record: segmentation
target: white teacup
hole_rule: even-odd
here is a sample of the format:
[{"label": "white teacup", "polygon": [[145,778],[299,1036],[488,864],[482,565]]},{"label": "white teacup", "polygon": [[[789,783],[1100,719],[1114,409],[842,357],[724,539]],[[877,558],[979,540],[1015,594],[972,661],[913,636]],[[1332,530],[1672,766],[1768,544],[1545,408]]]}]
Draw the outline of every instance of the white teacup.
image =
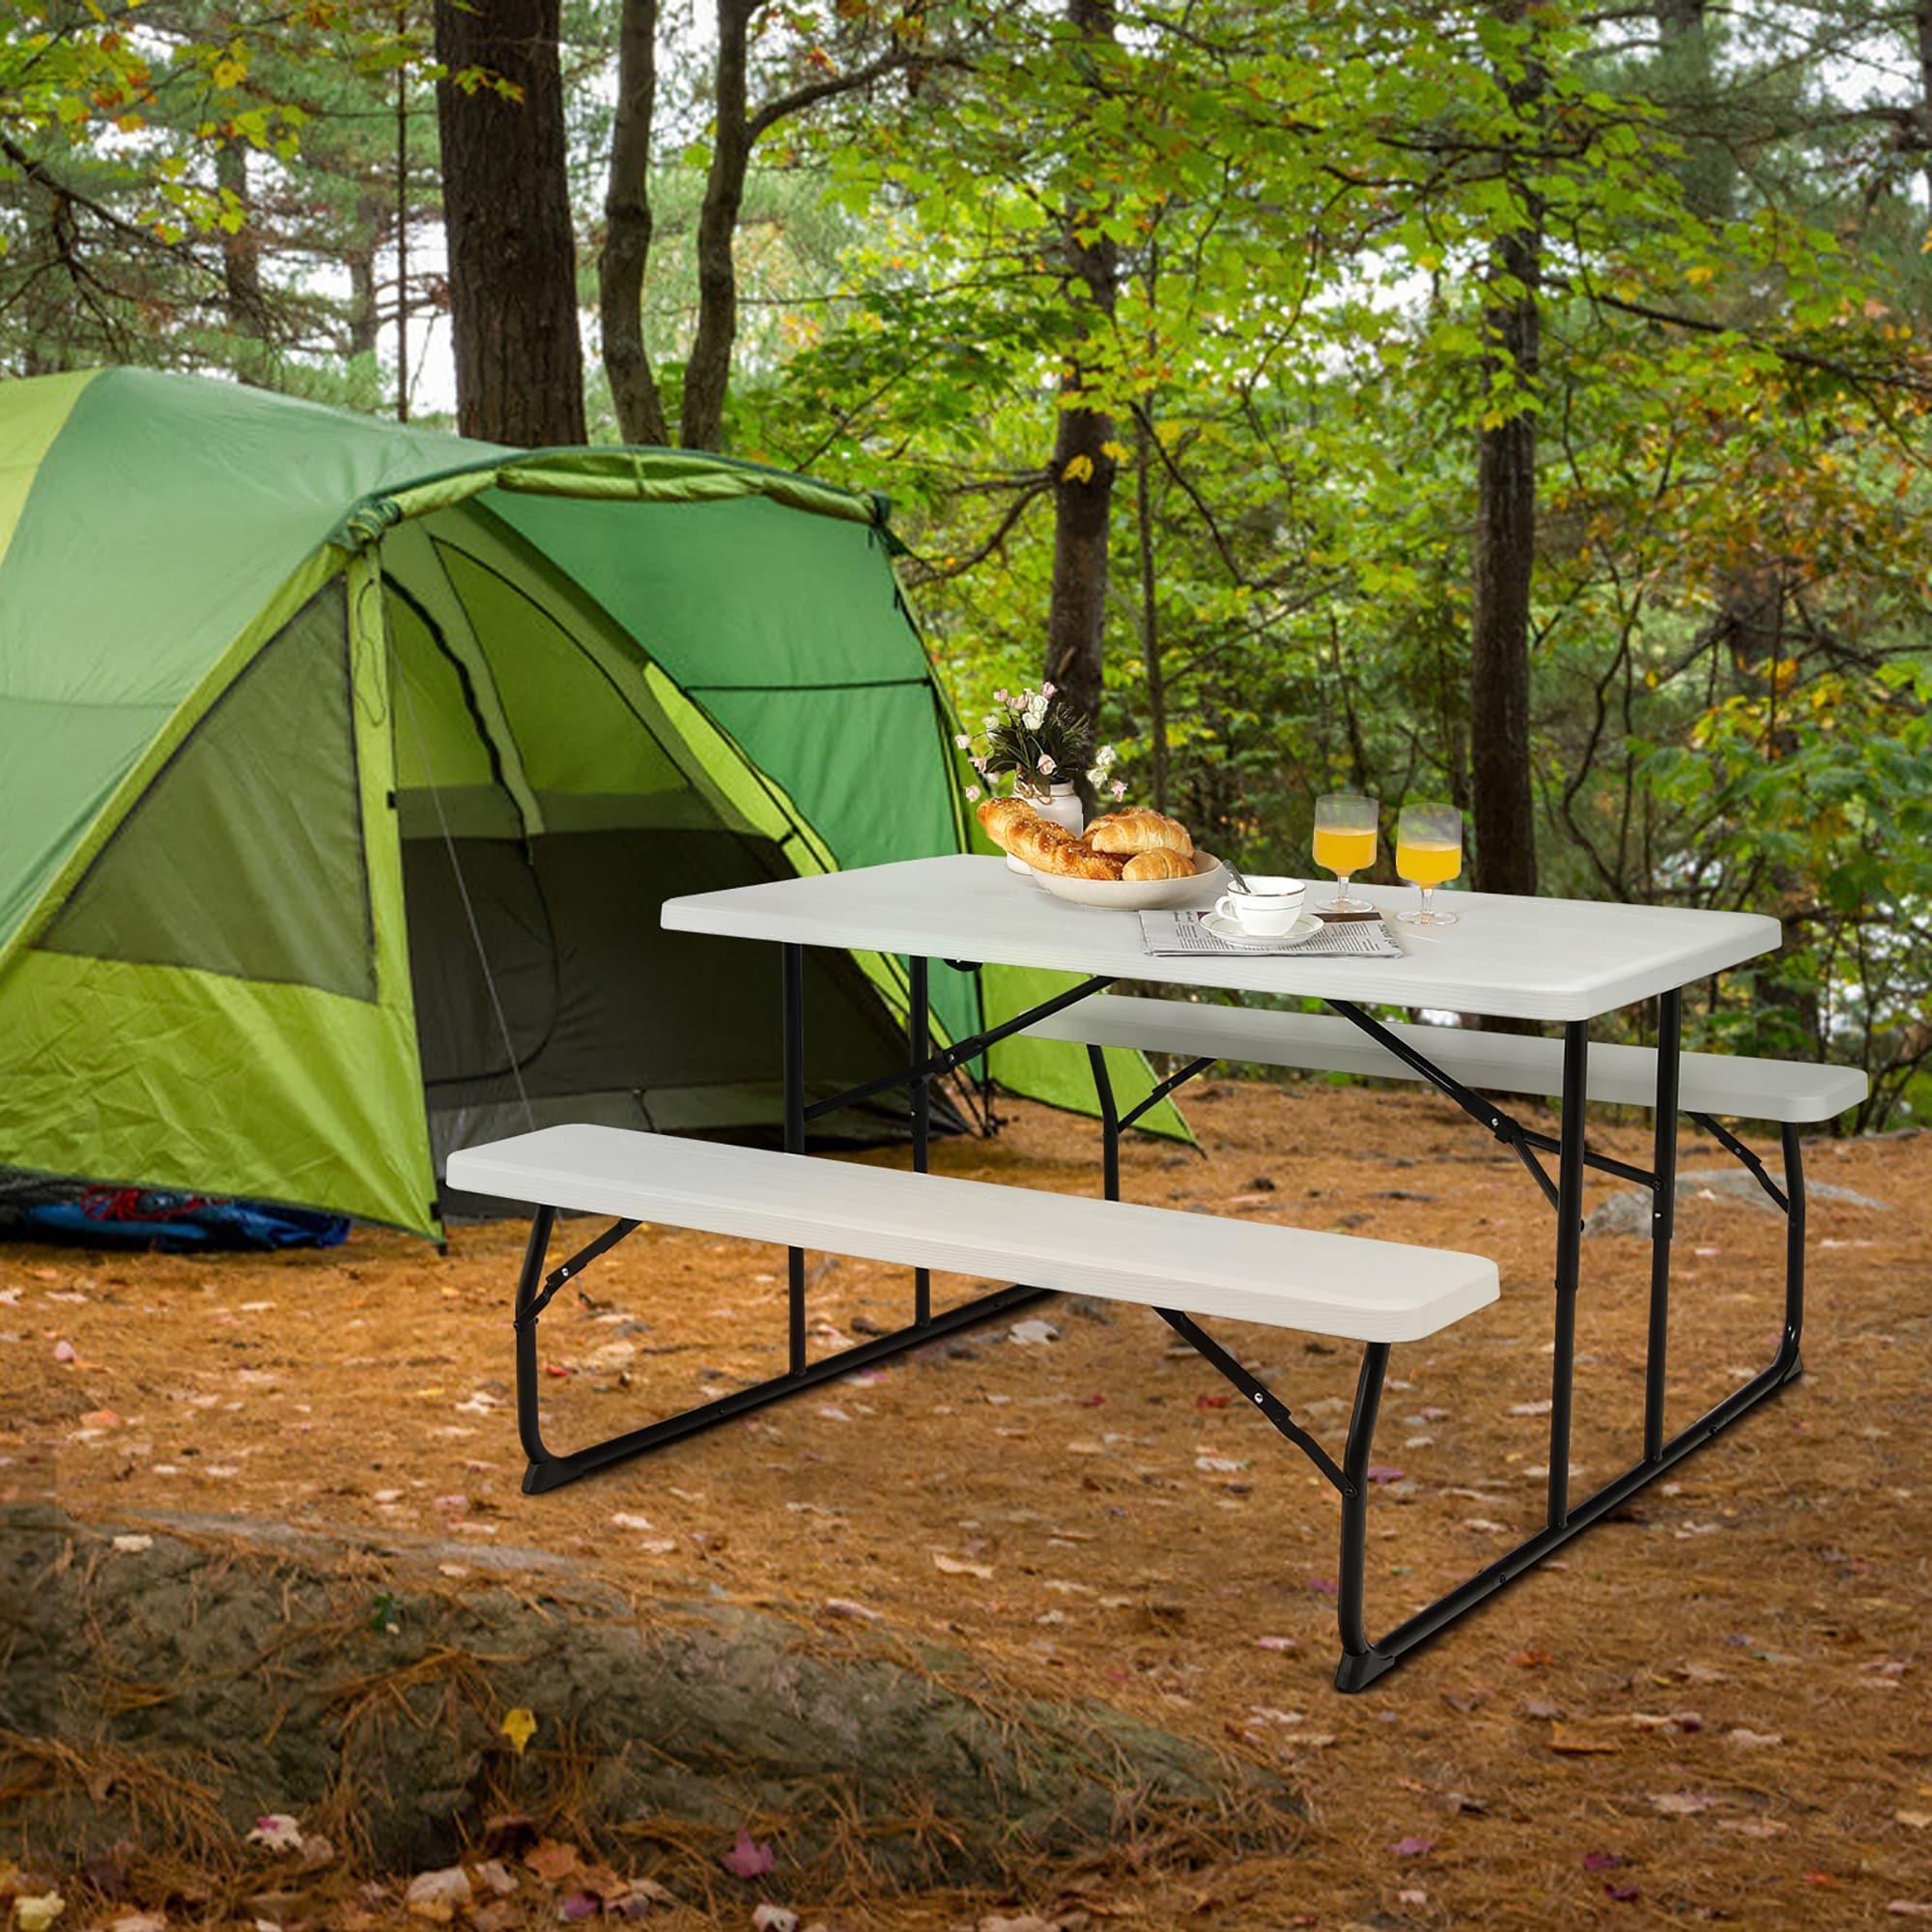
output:
[{"label": "white teacup", "polygon": [[1243,932],[1258,937],[1279,937],[1292,929],[1302,913],[1306,890],[1305,882],[1293,877],[1250,874],[1245,876],[1246,891],[1232,889],[1216,901],[1214,913],[1238,924]]}]

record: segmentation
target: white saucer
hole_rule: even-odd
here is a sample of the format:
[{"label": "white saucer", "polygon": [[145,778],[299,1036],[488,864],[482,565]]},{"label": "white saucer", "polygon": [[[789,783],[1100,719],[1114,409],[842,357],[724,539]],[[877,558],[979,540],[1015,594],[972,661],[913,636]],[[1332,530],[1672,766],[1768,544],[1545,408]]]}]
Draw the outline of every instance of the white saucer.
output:
[{"label": "white saucer", "polygon": [[1236,921],[1211,910],[1202,916],[1201,923],[1203,928],[1227,943],[1247,949],[1277,949],[1298,947],[1322,929],[1322,922],[1304,911],[1288,930],[1278,935],[1262,935],[1250,933]]}]

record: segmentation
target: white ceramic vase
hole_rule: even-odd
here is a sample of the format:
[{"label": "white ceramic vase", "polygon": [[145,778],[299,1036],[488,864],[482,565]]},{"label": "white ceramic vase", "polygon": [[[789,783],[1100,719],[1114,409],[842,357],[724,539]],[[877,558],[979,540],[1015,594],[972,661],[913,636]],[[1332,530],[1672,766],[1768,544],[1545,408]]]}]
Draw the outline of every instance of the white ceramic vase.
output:
[{"label": "white ceramic vase", "polygon": [[[1085,829],[1084,811],[1075,787],[1071,782],[1055,782],[1044,795],[1020,782],[1015,785],[1014,796],[1029,804],[1041,816],[1077,835]],[[1009,855],[1007,861],[1009,869],[1025,876],[1032,876],[1032,868],[1018,858]]]}]

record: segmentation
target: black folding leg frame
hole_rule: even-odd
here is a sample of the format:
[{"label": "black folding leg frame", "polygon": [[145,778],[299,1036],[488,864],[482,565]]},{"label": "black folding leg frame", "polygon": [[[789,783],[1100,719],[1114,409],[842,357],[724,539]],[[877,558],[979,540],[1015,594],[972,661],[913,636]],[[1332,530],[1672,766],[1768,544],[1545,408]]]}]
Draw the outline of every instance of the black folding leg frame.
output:
[{"label": "black folding leg frame", "polygon": [[[554,1269],[546,1268],[557,1210],[540,1207],[534,1214],[515,1307],[518,1423],[528,1464],[523,1486],[529,1494],[547,1492],[618,1461],[641,1454],[975,1323],[1008,1314],[1050,1292],[1016,1284],[934,1314],[927,1269],[915,1270],[913,1321],[899,1329],[816,1360],[808,1359],[804,1252],[790,1248],[787,1259],[787,1366],[784,1373],[615,1437],[563,1455],[551,1451],[542,1438],[539,1410],[538,1319],[557,1291],[634,1231],[637,1222],[618,1220]],[[910,960],[907,1068],[808,1105],[804,1063],[804,976],[802,948],[781,946],[784,1146],[788,1152],[804,1152],[808,1122],[896,1087],[909,1090],[915,1168],[927,1170],[930,1086],[1002,1039],[1112,983],[1095,978],[1015,1018],[936,1053],[931,1043],[926,959]]]},{"label": "black folding leg frame", "polygon": [[[1610,1512],[1799,1374],[1804,1303],[1805,1208],[1801,1142],[1795,1124],[1782,1126],[1784,1184],[1780,1189],[1749,1148],[1702,1113],[1691,1117],[1747,1167],[1787,1217],[1784,1325],[1780,1344],[1770,1365],[1672,1437],[1663,1433],[1670,1250],[1674,1211],[1681,995],[1674,990],[1660,996],[1654,1164],[1649,1171],[1589,1151],[1584,1137],[1588,1027],[1580,1021],[1565,1027],[1560,1135],[1556,1139],[1527,1129],[1351,1004],[1330,1003],[1512,1148],[1557,1210],[1548,1471],[1545,1527],[1378,1639],[1366,1629],[1364,1569],[1370,1452],[1389,1352],[1386,1343],[1366,1346],[1341,1464],[1293,1421],[1286,1406],[1186,1315],[1161,1309],[1165,1319],[1337,1488],[1342,1510],[1338,1615],[1342,1654],[1334,1683],[1344,1692],[1365,1689],[1411,1652]],[[1569,1499],[1569,1470],[1583,1176],[1586,1166],[1620,1175],[1652,1191],[1652,1250],[1642,1456],[1631,1468],[1576,1504]],[[1213,1063],[1197,1059],[1161,1083],[1156,1093],[1122,1116],[1118,1110],[1101,1049],[1088,1048],[1102,1119],[1104,1193],[1118,1199],[1120,1134],[1157,1099]],[[1538,1156],[1555,1152],[1559,1167],[1553,1182]]]}]

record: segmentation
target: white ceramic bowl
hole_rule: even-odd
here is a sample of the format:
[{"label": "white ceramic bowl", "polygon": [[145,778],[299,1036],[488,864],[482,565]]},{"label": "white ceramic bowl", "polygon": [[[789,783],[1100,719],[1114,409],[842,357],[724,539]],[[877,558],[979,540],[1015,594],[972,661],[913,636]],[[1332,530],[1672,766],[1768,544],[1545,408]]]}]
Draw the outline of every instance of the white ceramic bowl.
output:
[{"label": "white ceramic bowl", "polygon": [[1198,904],[1206,908],[1225,886],[1227,875],[1223,865],[1214,855],[1197,849],[1193,856],[1195,871],[1192,878],[1139,881],[1087,879],[1033,870],[1035,881],[1053,895],[1082,906],[1123,911],[1169,910]]}]

